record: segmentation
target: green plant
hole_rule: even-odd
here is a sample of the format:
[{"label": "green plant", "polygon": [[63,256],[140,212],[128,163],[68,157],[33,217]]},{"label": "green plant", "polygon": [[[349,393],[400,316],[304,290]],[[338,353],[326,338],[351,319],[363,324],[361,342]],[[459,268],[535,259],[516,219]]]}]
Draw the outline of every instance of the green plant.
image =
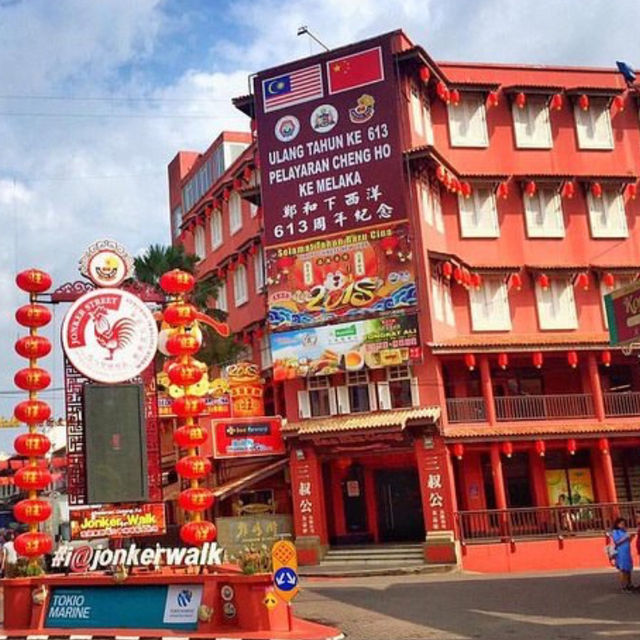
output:
[{"label": "green plant", "polygon": [[36,562],[32,563],[26,558],[20,557],[16,563],[12,564],[7,564],[5,570],[5,578],[29,577],[33,577],[41,575],[45,573],[43,564],[41,560]]},{"label": "green plant", "polygon": [[231,562],[238,564],[244,574],[249,575],[260,573],[268,573],[272,572],[271,553],[265,544],[257,548],[252,546],[245,547],[230,558]]}]

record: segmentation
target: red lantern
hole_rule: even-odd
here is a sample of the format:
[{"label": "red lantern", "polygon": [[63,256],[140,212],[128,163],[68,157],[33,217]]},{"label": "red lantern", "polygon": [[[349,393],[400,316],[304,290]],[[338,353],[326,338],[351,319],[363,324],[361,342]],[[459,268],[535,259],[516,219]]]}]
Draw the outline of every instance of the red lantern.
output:
[{"label": "red lantern", "polygon": [[251,332],[247,332],[243,334],[242,341],[244,345],[249,345],[252,343]]},{"label": "red lantern", "polygon": [[437,165],[435,172],[436,177],[440,182],[444,182],[445,177],[446,173],[446,169],[441,165]]},{"label": "red lantern", "polygon": [[632,200],[635,200],[637,196],[637,185],[634,183],[630,183],[629,185],[628,183],[626,190],[628,198]]},{"label": "red lantern", "polygon": [[548,290],[550,285],[549,277],[546,274],[542,273],[540,273],[537,280],[540,287],[543,291],[544,291]]},{"label": "red lantern", "polygon": [[183,387],[187,387],[195,384],[201,380],[205,371],[204,369],[193,364],[185,363],[173,363],[168,367],[166,372],[172,384]]},{"label": "red lantern", "polygon": [[480,290],[481,286],[481,275],[476,272],[470,274],[470,285],[476,290]]},{"label": "red lantern", "polygon": [[462,282],[463,286],[468,287],[470,286],[471,282],[471,275],[468,269],[463,267],[462,270]]},{"label": "red lantern", "polygon": [[206,442],[208,437],[207,431],[201,427],[196,425],[185,425],[175,430],[173,434],[173,440],[179,447],[187,449],[200,446]]},{"label": "red lantern", "polygon": [[439,98],[444,101],[448,103],[449,92],[446,85],[443,81],[438,81],[436,88],[436,92]]},{"label": "red lantern", "polygon": [[451,277],[453,272],[453,267],[451,263],[452,262],[446,261],[442,263],[442,274],[445,279],[450,280]]},{"label": "red lantern", "polygon": [[460,102],[460,92],[456,89],[452,89],[450,92],[450,101],[453,106],[458,106]]},{"label": "red lantern", "polygon": [[26,327],[35,328],[43,327],[51,321],[52,315],[48,308],[39,304],[30,304],[18,308],[15,314],[16,321],[21,325]]},{"label": "red lantern", "polygon": [[606,350],[601,352],[601,360],[602,364],[606,367],[610,367],[612,359],[612,355],[610,351]]},{"label": "red lantern", "polygon": [[179,494],[178,502],[180,507],[187,511],[203,511],[212,506],[214,499],[214,494],[210,489],[204,488],[191,488],[183,491]]},{"label": "red lantern", "polygon": [[23,556],[29,558],[34,558],[51,552],[53,547],[53,542],[51,538],[48,534],[41,532],[30,532],[32,531],[21,534],[14,541],[15,550],[19,556]]},{"label": "red lantern", "polygon": [[613,273],[608,272],[603,275],[603,282],[605,286],[609,289],[612,289],[615,285],[615,278],[613,274]]},{"label": "red lantern", "polygon": [[463,197],[467,199],[471,196],[472,192],[472,188],[470,183],[465,181],[460,183],[460,192]]},{"label": "red lantern", "polygon": [[253,172],[250,166],[246,166],[243,170],[243,172],[242,176],[243,180],[247,182],[251,180],[253,173]]},{"label": "red lantern", "polygon": [[489,91],[487,97],[487,105],[490,107],[497,107],[499,103],[499,99],[498,92],[496,91]]},{"label": "red lantern", "polygon": [[618,112],[620,112],[624,111],[624,99],[622,95],[617,95],[613,97],[612,103],[613,105]]},{"label": "red lantern", "polygon": [[525,93],[521,92],[520,92],[516,95],[515,100],[516,105],[519,109],[523,109],[526,105],[526,97]]},{"label": "red lantern", "polygon": [[207,457],[196,455],[182,457],[176,464],[176,470],[179,475],[185,478],[192,479],[197,479],[207,476],[211,471],[211,462]]},{"label": "red lantern", "polygon": [[453,270],[453,275],[454,279],[457,284],[461,284],[463,279],[463,273],[462,269],[458,266],[456,266]]},{"label": "red lantern", "polygon": [[214,198],[213,203],[213,208],[217,210],[220,210],[221,208],[221,199],[219,198]]},{"label": "red lantern", "polygon": [[584,291],[589,291],[589,277],[587,273],[583,272],[577,275],[576,284]]},{"label": "red lantern", "polygon": [[513,273],[510,277],[510,286],[516,290],[517,291],[521,291],[522,287],[522,279],[519,273]]},{"label": "red lantern", "polygon": [[204,399],[205,398],[191,395],[187,395],[174,399],[171,406],[171,409],[174,414],[180,417],[192,417],[204,413],[206,405]]},{"label": "red lantern", "polygon": [[453,443],[452,451],[454,455],[458,460],[462,460],[464,453],[464,445],[461,443],[455,443],[454,445]]},{"label": "red lantern", "polygon": [[187,333],[176,333],[168,338],[165,347],[167,352],[173,356],[186,355],[193,355],[199,350],[201,345],[199,340],[194,335]]},{"label": "red lantern", "polygon": [[228,202],[230,198],[231,192],[232,191],[228,188],[224,188],[222,193],[222,197],[225,202]]},{"label": "red lantern", "polygon": [[32,464],[28,464],[17,471],[14,476],[14,484],[25,491],[41,490],[46,488],[52,481],[52,477],[49,471],[45,468]]},{"label": "red lantern", "polygon": [[24,291],[31,293],[41,293],[49,289],[52,284],[51,276],[45,272],[38,269],[34,269],[32,268],[17,274],[16,279],[17,286]]},{"label": "red lantern", "polygon": [[19,403],[14,410],[14,415],[16,419],[27,424],[38,424],[47,420],[51,415],[51,408],[46,402],[34,399],[30,399]]},{"label": "red lantern", "polygon": [[175,295],[182,294],[189,292],[195,287],[195,279],[193,275],[185,271],[174,269],[163,274],[159,280],[160,287],[167,293]]},{"label": "red lantern", "polygon": [[452,178],[449,185],[449,190],[453,193],[460,193],[461,191],[461,184],[460,182],[457,178],[453,177]]},{"label": "red lantern", "polygon": [[47,436],[41,433],[25,433],[16,437],[14,441],[14,448],[18,454],[27,457],[35,457],[44,456],[49,450],[51,446],[51,442]]},{"label": "red lantern", "polygon": [[234,190],[239,191],[243,186],[242,180],[238,178],[234,178],[232,184]]},{"label": "red lantern", "polygon": [[568,451],[570,455],[575,455],[577,448],[577,444],[575,439],[572,438],[567,440],[567,451]]},{"label": "red lantern", "polygon": [[25,336],[19,339],[15,344],[15,351],[22,357],[30,359],[35,359],[44,357],[51,352],[52,346],[50,342],[46,337],[37,335]]},{"label": "red lantern", "polygon": [[496,193],[499,198],[503,199],[507,199],[507,198],[509,194],[509,187],[507,182],[502,182],[498,184]]},{"label": "red lantern", "polygon": [[45,370],[38,367],[29,367],[19,370],[14,377],[14,383],[19,388],[28,391],[40,391],[47,388],[51,382],[51,375]]},{"label": "red lantern", "polygon": [[533,197],[537,192],[537,186],[535,182],[536,181],[531,180],[526,183],[525,188],[525,192],[528,197]]},{"label": "red lantern", "polygon": [[259,249],[258,245],[254,244],[251,244],[248,249],[248,253],[250,256],[254,256],[258,253]]},{"label": "red lantern", "polygon": [[537,351],[539,352],[534,352],[532,355],[532,362],[535,368],[540,369],[542,368],[544,359],[543,354],[544,353]]},{"label": "red lantern", "polygon": [[295,262],[295,257],[291,256],[283,256],[278,258],[276,262],[277,269],[286,275],[288,274],[291,268]]},{"label": "red lantern", "polygon": [[186,543],[195,546],[201,546],[207,542],[213,542],[217,536],[217,530],[214,524],[208,521],[192,521],[182,526],[180,530],[180,538]]},{"label": "red lantern", "polygon": [[260,327],[255,330],[255,338],[259,340],[263,338],[264,334],[264,330]]},{"label": "red lantern", "polygon": [[591,193],[594,198],[601,198],[602,196],[602,187],[600,183],[598,182],[592,182],[590,188]]},{"label": "red lantern", "polygon": [[465,354],[464,360],[466,365],[469,370],[469,371],[473,371],[475,369],[476,363],[476,359],[474,354]]},{"label": "red lantern", "polygon": [[587,111],[588,110],[590,105],[588,96],[584,94],[581,94],[578,101],[579,106],[583,111]]},{"label": "red lantern", "polygon": [[578,362],[578,355],[576,351],[569,351],[567,354],[567,359],[568,363],[571,367],[572,368],[577,368]]},{"label": "red lantern", "polygon": [[502,451],[507,458],[511,458],[513,453],[513,446],[511,442],[507,441],[506,441],[502,443]]},{"label": "red lantern", "polygon": [[598,441],[598,447],[600,451],[601,451],[603,455],[607,455],[609,452],[609,443],[607,438],[600,438]]},{"label": "red lantern", "polygon": [[536,452],[540,457],[544,457],[545,456],[546,448],[545,442],[541,440],[537,440],[535,443],[535,448]]},{"label": "red lantern", "polygon": [[48,501],[35,499],[25,499],[14,505],[13,512],[17,520],[24,523],[38,523],[47,520],[52,514],[52,506]]},{"label": "red lantern", "polygon": [[569,180],[564,183],[562,189],[561,196],[571,200],[575,194],[575,186],[574,182]]},{"label": "red lantern", "polygon": [[429,68],[425,65],[421,65],[419,69],[419,77],[422,82],[426,84],[429,81],[430,77],[430,72]]},{"label": "red lantern", "polygon": [[193,324],[196,319],[198,311],[194,305],[186,303],[173,303],[166,307],[163,313],[163,320],[172,326],[185,326]]},{"label": "red lantern", "polygon": [[563,106],[563,99],[562,94],[556,93],[551,97],[550,104],[550,108],[555,111],[560,111]]},{"label": "red lantern", "polygon": [[498,356],[498,365],[499,365],[501,369],[505,370],[507,368],[508,364],[508,354],[506,353],[500,353]]}]

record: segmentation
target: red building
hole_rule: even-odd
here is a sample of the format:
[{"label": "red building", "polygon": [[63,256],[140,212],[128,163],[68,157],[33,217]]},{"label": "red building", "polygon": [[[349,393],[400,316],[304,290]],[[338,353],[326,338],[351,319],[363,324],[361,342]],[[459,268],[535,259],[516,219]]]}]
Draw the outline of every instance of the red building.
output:
[{"label": "red building", "polygon": [[[362,240],[364,250],[349,249],[347,272],[408,273],[415,280],[415,299],[405,307],[362,309],[348,318],[417,316],[419,347],[382,350],[374,362],[332,369],[330,352],[326,375],[301,375],[276,363],[270,408],[286,417],[295,533],[303,561],[317,562],[330,546],[391,541],[424,541],[427,562],[449,561],[455,557],[468,569],[492,571],[602,565],[603,534],[617,512],[633,518],[640,503],[640,377],[636,359],[609,347],[603,294],[635,280],[640,273],[640,206],[635,198],[640,173],[640,132],[636,89],[628,87],[615,70],[435,62],[400,31],[382,37],[393,58],[393,104],[384,112],[398,131],[402,176],[396,183],[405,216]],[[201,274],[217,268],[225,276],[231,329],[241,335],[267,373],[280,330],[272,313],[278,298],[297,287],[294,242],[277,244],[258,167],[292,159],[267,155],[272,139],[259,130],[260,162],[250,136],[224,133],[205,154],[180,153],[169,167],[173,239],[202,256]],[[237,98],[235,105],[254,119],[260,109],[281,111],[275,83],[296,76],[287,66],[260,73],[264,93]],[[307,70],[326,64],[327,98],[345,90],[331,85],[336,64],[351,56],[357,62],[381,41],[375,39],[295,63]],[[205,172],[220,149],[243,143],[242,153],[222,169]],[[309,286],[328,281],[337,272],[299,267]],[[373,105],[358,101],[351,122],[367,117],[376,123]],[[277,169],[262,172],[269,178],[268,207],[281,179]],[[365,155],[352,159],[357,170],[378,158]],[[331,328],[339,318],[326,313],[324,324]],[[261,245],[276,247],[265,260]],[[346,236],[327,231],[327,240]]]}]

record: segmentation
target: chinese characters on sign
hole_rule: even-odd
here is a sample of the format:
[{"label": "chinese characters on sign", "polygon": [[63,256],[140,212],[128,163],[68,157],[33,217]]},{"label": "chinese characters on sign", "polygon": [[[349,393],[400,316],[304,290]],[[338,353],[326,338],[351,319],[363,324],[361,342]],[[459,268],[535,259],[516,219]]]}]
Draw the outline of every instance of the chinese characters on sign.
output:
[{"label": "chinese characters on sign", "polygon": [[300,535],[318,535],[315,519],[313,493],[313,488],[310,464],[307,462],[298,465],[297,470],[297,477],[294,486],[294,494],[293,499],[296,504],[294,508],[299,513],[300,521]]},{"label": "chinese characters on sign", "polygon": [[238,517],[216,517],[216,525],[218,529],[218,543],[222,545],[229,554],[234,554],[248,546],[258,547],[263,544],[269,546],[279,539],[292,536],[292,524],[290,515],[272,514],[263,515],[245,515]]},{"label": "chinese characters on sign", "polygon": [[427,496],[430,519],[430,529],[434,531],[447,530],[451,528],[448,523],[447,504],[447,494],[444,482],[444,473],[442,467],[442,456],[438,453],[427,453],[425,460],[425,467],[427,480],[426,485]]}]

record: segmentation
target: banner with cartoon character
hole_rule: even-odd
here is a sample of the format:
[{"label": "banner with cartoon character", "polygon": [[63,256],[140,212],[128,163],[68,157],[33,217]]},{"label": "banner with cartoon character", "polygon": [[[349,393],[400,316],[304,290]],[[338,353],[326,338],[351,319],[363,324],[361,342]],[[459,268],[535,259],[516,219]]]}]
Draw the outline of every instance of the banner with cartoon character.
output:
[{"label": "banner with cartoon character", "polygon": [[403,224],[391,227],[351,233],[339,238],[318,240],[291,247],[267,250],[266,264],[268,289],[268,322],[272,330],[316,325],[339,319],[353,319],[365,316],[415,307],[416,297],[415,271],[407,226]]}]

